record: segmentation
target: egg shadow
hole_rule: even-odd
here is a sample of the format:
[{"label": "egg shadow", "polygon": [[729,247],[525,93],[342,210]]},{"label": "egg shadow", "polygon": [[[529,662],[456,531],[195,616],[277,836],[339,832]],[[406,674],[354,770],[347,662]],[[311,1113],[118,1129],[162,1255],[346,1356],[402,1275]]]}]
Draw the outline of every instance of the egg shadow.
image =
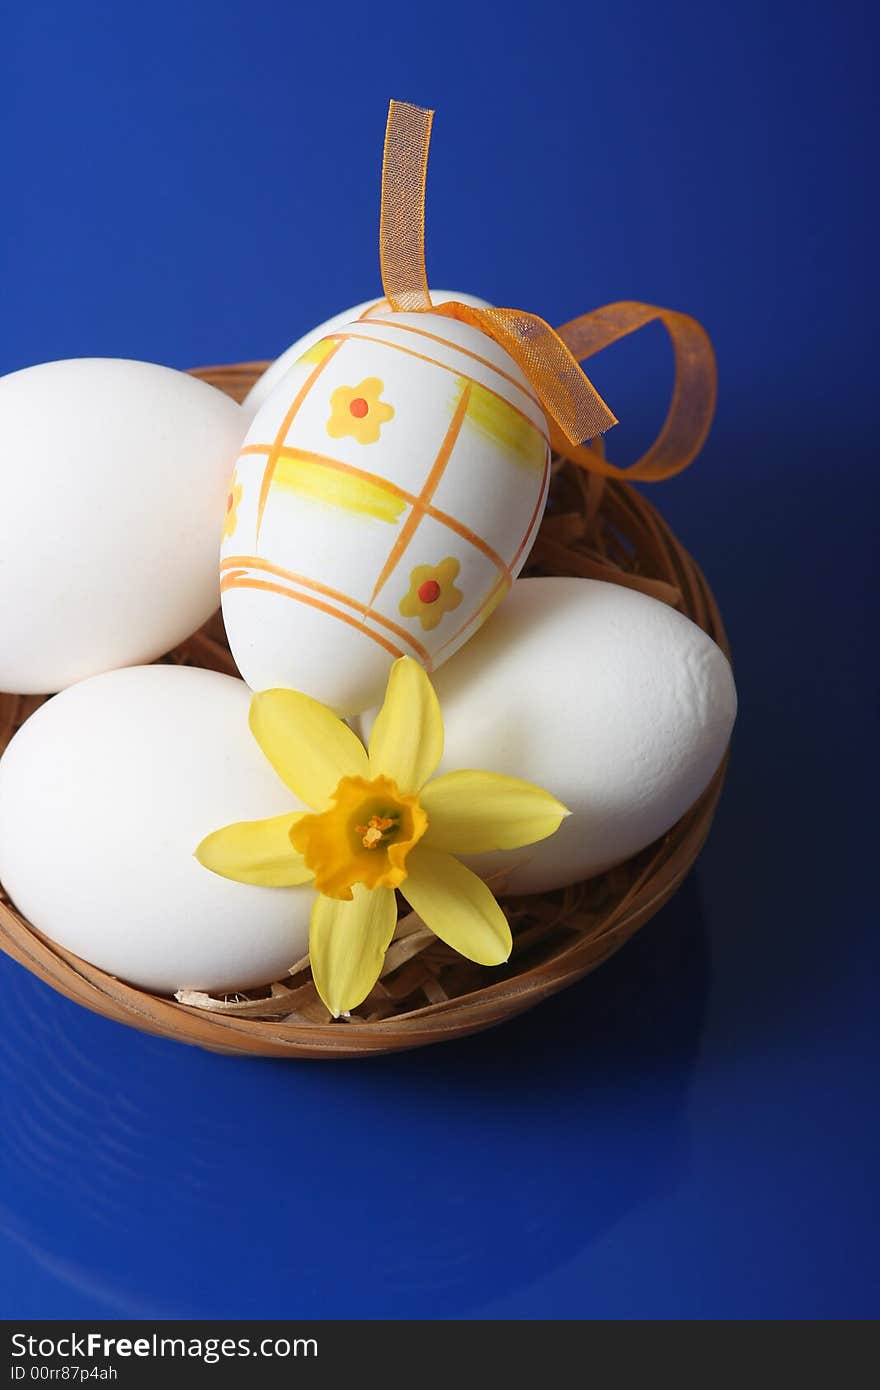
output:
[{"label": "egg shadow", "polygon": [[520,1289],[588,1247],[628,1214],[670,1193],[688,1166],[687,1095],[703,1026],[708,976],[706,933],[695,876],[622,952],[586,980],[502,1028],[448,1045],[352,1063],[294,1063],[221,1057],[139,1035],[70,1005],[10,961],[0,964],[8,1020],[0,1040],[0,1230],[10,1263],[41,1272],[38,1281],[24,1280],[5,1316],[252,1317],[447,1317],[472,1315],[491,1300]]}]

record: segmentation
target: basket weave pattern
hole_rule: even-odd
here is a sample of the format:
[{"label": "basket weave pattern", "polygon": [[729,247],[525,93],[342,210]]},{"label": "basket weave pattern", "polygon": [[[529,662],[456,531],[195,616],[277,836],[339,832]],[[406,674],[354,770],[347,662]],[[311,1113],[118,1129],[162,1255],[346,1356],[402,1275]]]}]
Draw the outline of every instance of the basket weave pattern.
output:
[{"label": "basket weave pattern", "polygon": [[[457,956],[412,918],[402,920],[379,984],[351,1018],[332,1022],[311,984],[307,961],[298,962],[288,979],[267,989],[232,998],[183,1003],[128,986],[42,937],[13,907],[0,888],[0,948],[66,996],[103,1015],[146,1031],[214,1050],[252,1056],[351,1057],[412,1048],[473,1033],[526,1010],[595,969],[645,924],[680,886],[706,838],[723,783],[724,764],[699,802],[659,841],[624,864],[584,883],[546,894],[502,900],[513,927],[514,947],[510,962],[500,969],[484,969]],[[619,583],[675,605],[728,651],[720,614],[702,574],[651,505],[626,483],[599,478],[557,457],[547,514],[524,574],[574,575]],[[218,615],[165,659],[237,674]],[[247,363],[236,366],[200,369],[196,374],[240,401],[267,363]],[[0,695],[0,752],[42,698]]]}]

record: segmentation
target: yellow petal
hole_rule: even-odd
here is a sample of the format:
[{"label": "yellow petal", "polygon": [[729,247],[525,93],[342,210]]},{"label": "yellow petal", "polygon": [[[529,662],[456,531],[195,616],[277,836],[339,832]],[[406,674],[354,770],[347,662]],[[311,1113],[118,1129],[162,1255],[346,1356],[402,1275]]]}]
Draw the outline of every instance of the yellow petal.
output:
[{"label": "yellow petal", "polygon": [[368,776],[368,765],[366,750],[353,731],[328,708],[300,692],[278,689],[254,695],[250,708],[250,728],[262,751],[282,780],[308,805],[317,809],[324,809],[342,776]]},{"label": "yellow petal", "polygon": [[457,853],[479,853],[528,845],[552,835],[569,812],[565,806],[546,791],[528,782],[507,776],[483,771],[462,770],[443,775],[422,788],[419,799],[430,823],[424,839],[425,847]]},{"label": "yellow petal", "polygon": [[512,947],[512,937],[506,917],[485,883],[456,859],[445,853],[417,846],[407,860],[408,875],[399,890],[420,918],[437,936],[462,955],[483,965],[496,965],[508,960]]},{"label": "yellow petal", "polygon": [[435,770],[443,752],[443,724],[438,700],[427,674],[419,663],[411,658],[404,657],[397,660],[391,668],[384,702],[372,728],[369,743],[370,770],[373,776],[384,775],[393,779],[404,794],[417,793]]},{"label": "yellow petal", "polygon": [[245,883],[274,887],[292,886],[308,882],[314,876],[302,857],[293,849],[289,836],[290,829],[302,818],[301,813],[283,815],[267,819],[231,824],[208,835],[197,847],[194,855],[202,865],[221,876]]},{"label": "yellow petal", "polygon": [[310,925],[310,962],[315,985],[321,998],[334,1018],[354,1008],[366,998],[379,976],[397,921],[395,894],[390,888],[367,889],[362,885],[354,885],[351,902],[318,895],[313,906]]}]

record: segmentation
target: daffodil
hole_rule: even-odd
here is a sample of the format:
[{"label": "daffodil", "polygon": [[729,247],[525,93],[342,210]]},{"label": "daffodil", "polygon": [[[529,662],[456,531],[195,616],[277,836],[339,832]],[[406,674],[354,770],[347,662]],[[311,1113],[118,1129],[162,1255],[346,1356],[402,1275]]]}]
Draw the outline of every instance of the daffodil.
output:
[{"label": "daffodil", "polygon": [[509,923],[488,886],[454,855],[521,847],[553,835],[568,811],[553,795],[527,782],[490,772],[462,770],[433,777],[443,753],[443,725],[436,694],[421,665],[404,657],[391,668],[385,700],[371,730],[368,749],[331,710],[298,691],[272,690],[252,697],[249,728],[277,774],[311,810],[231,825],[210,834],[195,850],[199,862],[216,873],[243,882],[267,886],[288,886],[313,881],[317,891],[310,922],[310,962],[316,989],[335,1017],[363,1002],[378,978],[397,923],[396,889],[436,936],[464,956],[488,967],[506,962],[512,947]]}]

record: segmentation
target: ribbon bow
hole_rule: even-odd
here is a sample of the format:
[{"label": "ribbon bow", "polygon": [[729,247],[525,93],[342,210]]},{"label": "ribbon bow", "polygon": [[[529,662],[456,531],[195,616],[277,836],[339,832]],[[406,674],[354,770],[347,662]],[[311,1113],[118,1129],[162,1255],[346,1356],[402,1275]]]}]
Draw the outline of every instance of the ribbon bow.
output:
[{"label": "ribbon bow", "polygon": [[[548,416],[553,448],[592,472],[639,481],[656,481],[679,472],[690,463],[706,439],[714,411],[716,388],[715,359],[709,338],[697,321],[680,313],[630,301],[610,305],[568,322],[558,332],[539,316],[509,308],[477,308],[454,301],[434,306],[428,288],[425,259],[425,194],[428,157],[434,111],[392,100],[389,106],[383,161],[380,231],[380,263],[385,296],[393,311],[430,312],[470,323],[499,343],[519,365],[533,386]],[[672,403],[659,437],[643,457],[626,469],[605,460],[600,440],[590,448],[579,445],[602,434],[618,422],[580,366],[580,361],[653,321],[663,322],[673,345],[676,373]]]}]

